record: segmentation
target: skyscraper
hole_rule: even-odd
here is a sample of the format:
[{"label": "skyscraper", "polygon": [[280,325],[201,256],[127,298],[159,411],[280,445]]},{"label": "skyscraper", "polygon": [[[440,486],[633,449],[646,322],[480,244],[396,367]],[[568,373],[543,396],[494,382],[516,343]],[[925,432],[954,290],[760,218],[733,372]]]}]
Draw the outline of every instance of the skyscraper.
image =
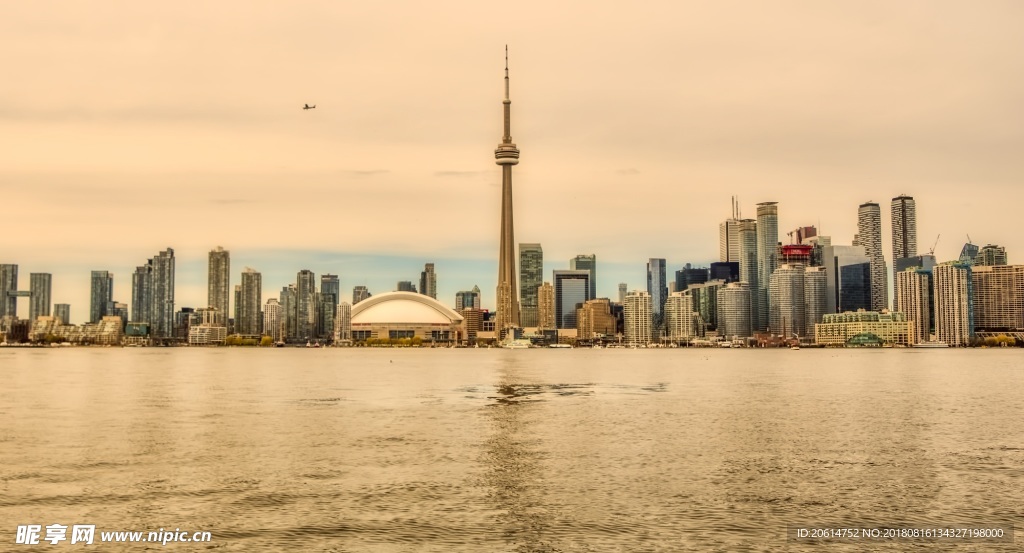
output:
[{"label": "skyscraper", "polygon": [[515,266],[512,179],[512,167],[518,163],[520,152],[512,140],[510,129],[510,105],[507,48],[505,69],[503,109],[504,115],[504,130],[502,140],[495,151],[496,162],[502,169],[502,200],[499,257],[498,283],[496,293],[497,304],[495,319],[496,333],[500,336],[506,327],[516,327],[520,326],[518,294]]},{"label": "skyscraper", "polygon": [[352,337],[351,322],[351,316],[352,306],[346,302],[342,302],[337,307],[335,317],[335,332],[334,341],[335,343],[351,341]]},{"label": "skyscraper", "polygon": [[891,204],[892,237],[893,247],[893,260],[917,256],[917,248],[916,210],[914,198],[910,196],[901,195],[892,199]]},{"label": "skyscraper", "polygon": [[654,301],[648,292],[640,289],[627,293],[623,307],[624,327],[624,342],[628,345],[634,346],[645,345],[652,342],[654,335],[652,328],[653,309]]},{"label": "skyscraper", "polygon": [[[778,266],[777,250],[778,240],[778,213],[777,202],[762,202],[757,205],[756,233],[757,245],[758,278],[757,282],[758,322],[755,330],[764,331],[769,327],[769,313],[770,303],[768,290],[771,276]],[[773,328],[772,332],[779,332]]]},{"label": "skyscraper", "polygon": [[968,263],[958,261],[942,263],[933,267],[934,317],[936,339],[951,346],[966,346],[974,336],[974,318],[972,266]]},{"label": "skyscraper", "polygon": [[692,267],[688,262],[683,268],[675,272],[675,292],[682,292],[692,285],[704,283],[708,281],[710,277],[709,269],[700,267],[696,268]]},{"label": "skyscraper", "polygon": [[665,259],[659,258],[650,258],[647,267],[647,292],[650,296],[652,320],[652,335],[656,338],[660,336],[664,321],[664,317],[663,308],[668,296],[668,288],[666,278],[666,264]]},{"label": "skyscraper", "polygon": [[62,325],[70,325],[70,304],[54,304],[54,317],[59,320]]},{"label": "skyscraper", "polygon": [[297,306],[298,302],[297,297],[297,289],[295,284],[290,284],[283,287],[279,295],[281,307],[281,311],[280,318],[285,340],[297,340],[298,325],[297,322],[298,317]]},{"label": "skyscraper", "polygon": [[368,290],[369,289],[365,286],[360,285],[353,287],[352,302],[353,306],[363,300],[368,299],[371,295]]},{"label": "skyscraper", "polygon": [[1018,332],[1024,328],[1024,265],[984,265],[972,267],[974,325],[977,330],[1008,332]]},{"label": "skyscraper", "polygon": [[931,328],[932,294],[931,274],[928,270],[909,268],[896,273],[895,288],[895,311],[905,313],[908,319],[913,322],[914,343],[929,342]]},{"label": "skyscraper", "polygon": [[537,328],[546,330],[556,329],[555,299],[554,288],[551,283],[545,282],[538,288],[538,317]]},{"label": "skyscraper", "polygon": [[618,283],[618,299],[620,304],[624,304],[625,298],[627,294],[627,283]]},{"label": "skyscraper", "polygon": [[152,294],[152,264],[145,264],[147,265],[138,266],[132,276],[131,310],[130,317],[131,322],[151,324]]},{"label": "skyscraper", "polygon": [[596,254],[592,254],[586,255],[582,254],[570,259],[570,270],[587,270],[590,274],[590,286],[588,294],[588,300],[596,298]]},{"label": "skyscraper", "polygon": [[521,317],[521,323],[523,327],[538,327],[538,288],[543,282],[543,251],[540,243],[520,243],[519,250]]},{"label": "skyscraper", "polygon": [[340,281],[338,275],[328,274],[321,275],[320,301],[321,303],[320,313],[318,319],[318,337],[327,340],[333,339],[336,324],[335,319],[337,312],[337,307],[340,302]]},{"label": "skyscraper", "polygon": [[113,314],[108,311],[112,303],[113,275],[107,271],[92,271],[91,276],[90,299],[90,311],[89,322],[94,323],[98,323],[104,316]]},{"label": "skyscraper", "polygon": [[668,339],[673,342],[687,341],[696,335],[694,324],[695,315],[693,310],[694,300],[689,292],[676,292],[669,295],[665,305],[665,334]]},{"label": "skyscraper", "polygon": [[992,266],[1007,265],[1007,256],[1005,247],[989,244],[979,249],[974,259],[974,265],[979,266]]},{"label": "skyscraper", "polygon": [[774,271],[769,279],[770,297],[770,304],[769,324],[772,333],[787,339],[797,335],[805,336],[806,321],[805,316],[804,266],[799,264],[790,265],[784,264]]},{"label": "skyscraper", "polygon": [[871,277],[870,287],[871,311],[881,311],[888,308],[888,301],[887,270],[881,246],[881,225],[879,204],[872,202],[867,202],[859,206],[858,215],[858,232],[855,245],[863,246],[869,260]]},{"label": "skyscraper", "polygon": [[38,316],[49,316],[51,312],[51,307],[52,275],[48,273],[30,273],[30,295],[29,320],[34,322]]},{"label": "skyscraper", "polygon": [[455,311],[462,309],[480,309],[480,291],[478,287],[474,285],[474,289],[470,291],[460,291],[456,293]]},{"label": "skyscraper", "polygon": [[824,267],[816,266],[804,268],[804,309],[805,327],[800,335],[813,339],[815,335],[815,324],[822,322],[823,316],[827,313],[828,285],[827,279],[828,275]]},{"label": "skyscraper", "polygon": [[419,289],[421,294],[426,295],[432,298],[436,299],[436,274],[434,271],[434,263],[426,263],[424,269],[421,273],[420,280],[420,285]]},{"label": "skyscraper", "polygon": [[17,292],[18,286],[18,265],[14,264],[0,264],[0,318],[7,316],[15,317],[17,312],[17,297],[10,293]]},{"label": "skyscraper", "polygon": [[216,308],[227,317],[229,313],[230,279],[230,253],[219,246],[214,250],[210,251],[208,255],[208,307]]},{"label": "skyscraper", "polygon": [[168,248],[164,251],[160,252],[149,261],[152,267],[152,279],[151,336],[157,338],[173,338],[174,326],[175,269],[174,249]]},{"label": "skyscraper", "polygon": [[750,320],[752,310],[750,306],[751,302],[750,289],[747,283],[735,282],[717,289],[717,306],[718,312],[717,319],[719,335],[728,338],[746,338],[752,335]]},{"label": "skyscraper", "polygon": [[263,318],[260,310],[262,305],[262,274],[247,266],[241,275],[241,281],[238,311],[238,316],[235,322],[235,333],[245,335],[259,335],[263,333]]},{"label": "skyscraper", "polygon": [[757,228],[756,219],[742,219],[739,224],[738,234],[739,246],[739,281],[748,285],[750,312],[749,326],[751,334],[759,328],[759,305],[758,301],[759,279]]},{"label": "skyscraper", "polygon": [[315,275],[311,270],[302,270],[297,274],[296,293],[295,297],[296,305],[296,338],[301,341],[308,341],[315,338],[314,334],[317,318],[318,306]]},{"label": "skyscraper", "polygon": [[417,292],[416,285],[411,281],[398,281],[396,285],[396,290],[404,292]]},{"label": "skyscraper", "polygon": [[283,326],[281,322],[281,305],[277,298],[269,298],[263,308],[263,334],[268,335],[276,342],[284,340],[283,330]]},{"label": "skyscraper", "polygon": [[589,291],[589,284],[590,272],[585,270],[554,270],[553,275],[555,318],[556,327],[560,329],[573,329],[577,327],[576,310],[579,306],[586,302]]}]

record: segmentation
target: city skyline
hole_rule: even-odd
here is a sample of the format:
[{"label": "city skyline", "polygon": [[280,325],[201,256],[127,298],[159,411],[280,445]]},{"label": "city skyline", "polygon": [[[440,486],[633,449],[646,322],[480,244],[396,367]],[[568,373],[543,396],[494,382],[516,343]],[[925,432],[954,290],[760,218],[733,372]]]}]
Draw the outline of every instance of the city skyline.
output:
[{"label": "city skyline", "polygon": [[[531,145],[516,178],[517,241],[543,244],[547,260],[566,260],[584,251],[601,256],[600,297],[617,297],[613,282],[643,288],[645,260],[664,257],[670,272],[688,262],[703,266],[717,259],[718,224],[730,215],[728,195],[739,198],[742,217],[753,218],[756,202],[779,202],[779,230],[814,224],[837,244],[850,244],[857,227],[853,206],[906,194],[916,198],[919,252],[935,242],[938,261],[954,259],[969,234],[976,245],[1000,244],[1014,256],[1024,245],[1012,225],[1024,163],[1017,159],[1024,138],[1017,128],[1021,59],[1015,25],[1023,8],[1013,3],[990,4],[987,11],[954,5],[833,4],[781,21],[774,8],[748,5],[739,18],[726,6],[662,4],[610,16],[602,9],[553,13],[526,2],[504,20],[485,6],[437,7],[431,32],[375,7],[306,6],[245,10],[229,3],[204,11],[204,25],[194,27],[183,9],[43,4],[13,6],[1,24],[0,43],[24,54],[12,60],[0,118],[11,130],[0,138],[6,157],[0,180],[12,228],[34,228],[5,245],[1,263],[19,264],[22,290],[30,273],[52,273],[52,303],[70,304],[73,322],[88,319],[90,271],[113,272],[113,301],[131,303],[131,275],[138,261],[171,246],[177,262],[175,307],[201,307],[207,300],[206,255],[219,244],[233,253],[232,267],[250,266],[264,274],[264,296],[271,296],[301,269],[340,275],[343,296],[360,283],[377,292],[392,290],[396,280],[416,280],[425,262],[437,264],[438,297],[447,304],[457,291],[480,285],[484,305],[494,307],[494,218],[501,182],[489,156],[498,126],[494,112],[496,58],[507,41],[516,55],[517,139]],[[311,233],[253,232],[252,221],[277,222],[299,212]],[[422,220],[422,214],[458,219],[470,232],[402,223]],[[136,233],[116,210],[147,215],[141,224],[164,222]],[[304,34],[276,42],[280,20],[298,25]],[[398,36],[421,45],[414,56],[394,48]],[[182,219],[217,221],[192,230],[176,223]],[[881,244],[891,244],[890,221],[883,215]],[[644,210],[626,200],[625,191],[646,197]],[[559,261],[546,263],[542,274],[568,267]],[[307,101],[320,107],[305,113],[298,107]],[[113,204],[113,216],[95,216]]]}]

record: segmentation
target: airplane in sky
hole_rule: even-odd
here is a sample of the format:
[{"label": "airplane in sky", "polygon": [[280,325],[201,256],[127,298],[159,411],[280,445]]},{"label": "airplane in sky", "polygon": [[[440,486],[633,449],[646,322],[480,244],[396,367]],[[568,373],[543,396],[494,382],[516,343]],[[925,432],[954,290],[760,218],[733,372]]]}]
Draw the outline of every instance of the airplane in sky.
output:
[{"label": "airplane in sky", "polygon": [[309,104],[305,104],[303,108],[301,109],[307,110],[316,108],[316,104],[315,104],[311,106]]}]

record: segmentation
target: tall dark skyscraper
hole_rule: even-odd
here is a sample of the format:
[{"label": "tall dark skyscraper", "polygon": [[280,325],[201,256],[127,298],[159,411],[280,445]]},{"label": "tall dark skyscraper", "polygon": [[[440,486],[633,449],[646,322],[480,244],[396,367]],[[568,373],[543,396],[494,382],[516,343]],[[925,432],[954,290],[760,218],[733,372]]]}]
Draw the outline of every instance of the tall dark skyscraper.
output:
[{"label": "tall dark skyscraper", "polygon": [[151,323],[152,295],[152,264],[147,264],[142,266],[138,266],[132,276],[131,310],[130,317],[130,322],[143,323]]},{"label": "tall dark skyscraper", "polygon": [[208,306],[219,310],[226,320],[229,313],[230,281],[230,253],[219,246],[214,250],[210,251],[208,257]]},{"label": "tall dark skyscraper", "polygon": [[596,254],[590,254],[588,255],[578,255],[570,260],[570,270],[586,270],[590,272],[590,287],[587,300],[596,299]]},{"label": "tall dark skyscraper", "polygon": [[859,206],[858,213],[858,232],[855,245],[863,246],[870,263],[870,287],[871,311],[881,311],[888,308],[888,284],[886,264],[883,255],[881,241],[881,224],[879,203],[867,202]]},{"label": "tall dark skyscraper", "polygon": [[335,319],[337,312],[337,308],[340,303],[340,281],[338,275],[327,274],[321,275],[321,284],[320,297],[321,307],[318,319],[318,336],[322,339],[332,339],[335,328]]},{"label": "tall dark skyscraper", "polygon": [[296,305],[296,339],[309,341],[315,338],[315,328],[317,320],[318,303],[315,278],[315,274],[309,270],[302,270],[297,275],[297,280],[295,297]]},{"label": "tall dark skyscraper", "polygon": [[149,261],[152,267],[152,279],[151,336],[158,338],[173,338],[174,325],[175,260],[173,249],[168,248],[164,251],[160,252]]},{"label": "tall dark skyscraper", "polygon": [[576,309],[588,300],[590,272],[585,270],[557,270],[553,272],[555,318],[556,328],[563,329],[575,329],[577,321]]},{"label": "tall dark skyscraper", "polygon": [[664,319],[664,306],[668,296],[668,289],[666,277],[666,263],[665,259],[659,258],[650,258],[647,267],[647,291],[651,297],[652,331],[656,340],[660,337],[660,332],[663,327]]},{"label": "tall dark skyscraper", "polygon": [[235,323],[235,333],[245,335],[259,335],[263,332],[262,324],[263,320],[262,313],[262,274],[247,266],[241,275],[241,284],[239,288],[237,315]]},{"label": "tall dark skyscraper", "polygon": [[540,243],[520,243],[519,248],[519,260],[521,291],[520,295],[521,301],[521,324],[525,327],[538,327],[539,315],[538,290],[543,283],[543,251]]},{"label": "tall dark skyscraper", "polygon": [[512,166],[518,164],[520,152],[512,140],[510,129],[510,105],[507,46],[505,67],[503,108],[504,116],[504,130],[502,140],[495,151],[496,162],[502,169],[502,200],[499,257],[498,283],[496,293],[497,302],[496,306],[495,325],[496,332],[500,335],[504,328],[520,326],[518,291],[516,282],[515,247],[513,217]]},{"label": "tall dark skyscraper", "polygon": [[426,295],[432,298],[436,299],[436,274],[434,270],[434,263],[426,263],[424,269],[421,273],[419,290],[421,294]]},{"label": "tall dark skyscraper", "polygon": [[34,322],[38,316],[49,316],[51,312],[52,275],[48,273],[30,273],[30,298],[29,320]]},{"label": "tall dark skyscraper", "polygon": [[91,276],[90,299],[90,311],[89,322],[95,323],[100,321],[103,316],[113,314],[107,311],[112,304],[113,275],[107,271],[92,271]]},{"label": "tall dark skyscraper", "polygon": [[11,293],[17,292],[18,284],[18,265],[14,264],[0,264],[0,317],[9,316],[16,316],[17,308],[17,297]]},{"label": "tall dark skyscraper", "polygon": [[906,195],[902,195],[892,199],[891,204],[892,237],[893,245],[893,260],[917,256],[916,208],[914,198]]},{"label": "tall dark skyscraper", "polygon": [[353,306],[359,302],[371,297],[371,295],[367,287],[362,285],[353,286],[352,303]]}]

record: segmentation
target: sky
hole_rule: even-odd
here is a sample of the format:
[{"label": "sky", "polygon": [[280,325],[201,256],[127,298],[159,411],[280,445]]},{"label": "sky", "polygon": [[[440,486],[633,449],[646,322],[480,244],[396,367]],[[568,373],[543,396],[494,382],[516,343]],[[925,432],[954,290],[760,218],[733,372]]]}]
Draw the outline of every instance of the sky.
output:
[{"label": "sky", "polygon": [[543,244],[546,280],[578,253],[598,255],[598,296],[617,297],[617,283],[644,289],[648,258],[666,258],[669,270],[718,260],[718,224],[730,215],[730,197],[738,196],[744,216],[754,217],[756,202],[779,201],[780,241],[788,229],[815,224],[838,245],[851,243],[861,202],[881,203],[885,255],[891,267],[889,199],[903,193],[916,197],[919,253],[934,247],[939,261],[955,258],[969,235],[974,243],[1004,245],[1013,264],[1024,249],[1018,216],[1024,195],[1024,4],[1016,1],[818,1],[480,2],[198,1],[93,3],[43,0],[5,4],[0,22],[0,203],[6,230],[0,242],[0,263],[17,263],[23,290],[31,272],[53,272],[53,303],[70,303],[73,323],[88,317],[89,270],[113,270],[115,300],[130,303],[130,273],[167,246],[177,257],[176,307],[206,305],[206,254],[218,245],[230,250],[233,285],[246,265],[263,272],[265,302],[304,269],[340,275],[344,297],[358,284],[378,293],[394,290],[398,280],[417,280],[425,262],[436,263],[439,299],[450,306],[457,291],[481,286],[484,307],[494,307],[500,211],[500,172],[492,152],[501,139],[504,49],[509,44],[513,138],[522,153],[513,175],[516,241]]}]

